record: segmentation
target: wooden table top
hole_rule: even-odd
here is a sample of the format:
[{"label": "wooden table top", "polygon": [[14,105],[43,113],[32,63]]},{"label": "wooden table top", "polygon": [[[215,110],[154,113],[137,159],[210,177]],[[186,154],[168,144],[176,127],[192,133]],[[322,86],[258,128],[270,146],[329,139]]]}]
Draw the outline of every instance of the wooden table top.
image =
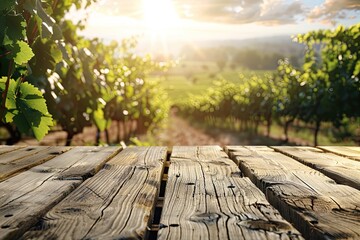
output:
[{"label": "wooden table top", "polygon": [[177,146],[170,149],[163,147],[88,147],[0,146],[0,239],[222,239],[360,239],[360,147],[304,147],[228,146],[224,148],[217,146]]}]

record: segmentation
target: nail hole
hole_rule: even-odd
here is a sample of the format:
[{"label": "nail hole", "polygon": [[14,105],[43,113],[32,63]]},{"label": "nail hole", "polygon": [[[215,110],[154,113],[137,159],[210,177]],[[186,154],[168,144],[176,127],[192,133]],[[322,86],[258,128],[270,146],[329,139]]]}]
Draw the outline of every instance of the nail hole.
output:
[{"label": "nail hole", "polygon": [[168,226],[173,227],[179,227],[179,224],[171,224]]},{"label": "nail hole", "polygon": [[9,228],[11,226],[9,225],[2,225],[1,228],[4,229]]},{"label": "nail hole", "polygon": [[12,217],[14,215],[10,214],[7,214],[3,217],[9,218],[7,217]]},{"label": "nail hole", "polygon": [[167,228],[168,226],[164,224],[160,223],[159,225],[159,229]]}]

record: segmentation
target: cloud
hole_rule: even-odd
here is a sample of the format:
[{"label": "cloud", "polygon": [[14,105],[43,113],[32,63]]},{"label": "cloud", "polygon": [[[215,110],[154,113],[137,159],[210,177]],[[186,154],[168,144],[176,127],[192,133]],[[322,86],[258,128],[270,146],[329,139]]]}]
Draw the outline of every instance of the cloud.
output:
[{"label": "cloud", "polygon": [[[258,23],[266,25],[283,24],[295,23],[296,17],[304,13],[303,5],[299,1],[279,0],[167,0],[171,1],[180,17],[194,20],[218,23],[243,24],[244,23]],[[96,11],[108,15],[126,16],[139,19],[143,18],[144,11],[143,6],[143,1],[153,1],[153,4],[160,3],[166,0],[100,0],[93,9]]]},{"label": "cloud", "polygon": [[360,11],[360,1],[358,0],[324,0],[326,1],[322,4],[317,6],[310,11],[308,15],[308,19],[312,21],[320,19],[324,22],[331,23],[339,19],[347,19],[345,18],[351,19],[351,16],[349,16],[345,13],[350,10],[356,11]]},{"label": "cloud", "polygon": [[360,10],[360,0],[324,0],[322,4],[314,7],[311,4],[305,5],[305,1],[295,0],[100,0],[94,9],[106,15],[112,15],[130,17],[136,19],[144,19],[144,1],[150,1],[154,6],[162,4],[166,1],[171,1],[179,17],[199,21],[218,23],[238,24],[255,23],[263,25],[281,25],[297,23],[300,19],[302,20],[306,18],[312,21],[330,22],[336,20],[345,19],[349,19],[354,15],[354,11]]},{"label": "cloud", "polygon": [[[253,23],[258,23],[268,25],[288,24],[296,22],[296,17],[304,13],[304,9],[300,1],[293,1],[289,3],[283,0],[229,0],[225,1],[221,0],[204,0],[195,4],[193,0],[174,0],[175,3],[180,14],[184,17],[191,16],[191,19],[234,24]],[[183,6],[185,11],[181,11]]]},{"label": "cloud", "polygon": [[267,25],[276,25],[294,23],[296,22],[296,17],[300,16],[300,15],[304,14],[304,8],[302,4],[298,1],[293,2],[289,4],[284,2],[280,0],[265,0],[262,5],[261,8],[261,13],[259,21]]}]

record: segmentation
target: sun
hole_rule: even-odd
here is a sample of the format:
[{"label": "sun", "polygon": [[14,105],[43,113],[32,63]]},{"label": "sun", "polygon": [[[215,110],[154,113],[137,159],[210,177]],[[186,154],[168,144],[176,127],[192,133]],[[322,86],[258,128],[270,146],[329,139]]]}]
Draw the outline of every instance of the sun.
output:
[{"label": "sun", "polygon": [[177,13],[173,4],[172,0],[143,0],[144,21],[146,25],[151,31],[158,32],[164,31],[174,27],[178,24],[179,20]]}]

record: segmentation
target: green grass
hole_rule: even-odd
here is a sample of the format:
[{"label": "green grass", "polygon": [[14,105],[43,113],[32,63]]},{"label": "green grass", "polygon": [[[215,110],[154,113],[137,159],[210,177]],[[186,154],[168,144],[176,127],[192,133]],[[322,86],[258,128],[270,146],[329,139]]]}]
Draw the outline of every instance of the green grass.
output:
[{"label": "green grass", "polygon": [[[162,87],[167,91],[172,103],[176,105],[189,98],[190,94],[201,95],[209,88],[213,86],[214,81],[221,79],[225,79],[232,82],[240,84],[244,79],[248,79],[255,74],[260,76],[264,75],[271,72],[267,71],[251,71],[239,68],[237,69],[226,68],[220,71],[215,62],[208,61],[204,62],[187,61],[179,63],[176,67],[171,69],[164,75],[153,75],[149,77],[149,80],[159,81]],[[246,78],[241,78],[240,75],[242,75]]]}]

